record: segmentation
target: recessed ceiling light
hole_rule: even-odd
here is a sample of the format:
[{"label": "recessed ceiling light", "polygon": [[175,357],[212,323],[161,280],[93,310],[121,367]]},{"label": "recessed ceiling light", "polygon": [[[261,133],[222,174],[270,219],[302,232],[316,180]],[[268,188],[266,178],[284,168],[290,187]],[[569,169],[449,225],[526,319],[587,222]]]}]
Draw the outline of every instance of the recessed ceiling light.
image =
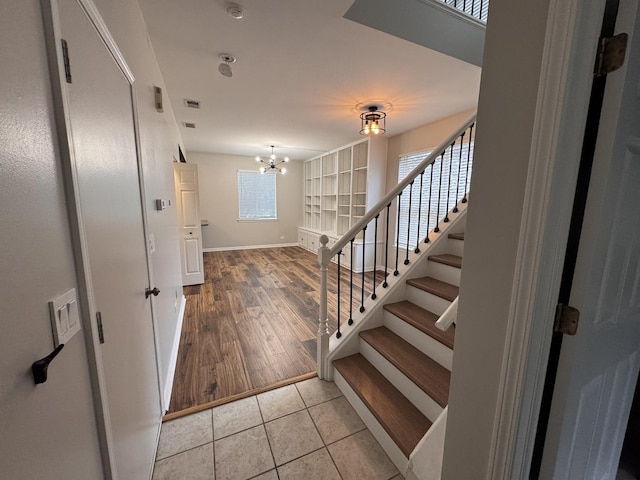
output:
[{"label": "recessed ceiling light", "polygon": [[233,18],[238,20],[243,18],[244,16],[244,10],[239,4],[231,2],[227,4],[226,12]]}]

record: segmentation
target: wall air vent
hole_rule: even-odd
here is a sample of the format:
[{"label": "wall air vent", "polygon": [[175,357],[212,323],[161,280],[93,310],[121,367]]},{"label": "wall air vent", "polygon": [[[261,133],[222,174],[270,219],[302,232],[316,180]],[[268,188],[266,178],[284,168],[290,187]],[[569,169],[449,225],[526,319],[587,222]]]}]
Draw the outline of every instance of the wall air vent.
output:
[{"label": "wall air vent", "polygon": [[195,129],[196,128],[196,124],[191,122],[184,122],[184,126],[187,128],[191,128]]},{"label": "wall air vent", "polygon": [[196,109],[200,109],[201,106],[201,102],[197,100],[189,99],[184,99],[184,103],[186,107]]}]

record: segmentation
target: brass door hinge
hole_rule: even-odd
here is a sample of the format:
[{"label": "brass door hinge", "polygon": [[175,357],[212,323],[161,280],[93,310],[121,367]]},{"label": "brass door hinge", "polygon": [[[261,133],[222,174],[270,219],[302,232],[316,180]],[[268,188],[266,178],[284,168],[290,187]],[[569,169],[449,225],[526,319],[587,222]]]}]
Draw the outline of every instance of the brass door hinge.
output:
[{"label": "brass door hinge", "polygon": [[554,331],[568,335],[575,335],[578,327],[580,314],[577,309],[560,303],[557,306],[554,324]]},{"label": "brass door hinge", "polygon": [[594,69],[594,76],[598,77],[612,72],[620,68],[624,63],[627,49],[628,37],[627,33],[622,33],[612,37],[605,37],[601,38],[598,47]]}]

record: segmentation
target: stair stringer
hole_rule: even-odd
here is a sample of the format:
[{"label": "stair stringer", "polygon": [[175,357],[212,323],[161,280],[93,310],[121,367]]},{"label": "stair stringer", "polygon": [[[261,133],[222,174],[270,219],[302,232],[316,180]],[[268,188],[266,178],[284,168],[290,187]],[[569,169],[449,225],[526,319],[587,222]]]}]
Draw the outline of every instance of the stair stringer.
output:
[{"label": "stair stringer", "polygon": [[402,471],[406,480],[440,480],[442,467],[448,410],[447,406],[428,430],[412,452],[406,465],[406,470]]},{"label": "stair stringer", "polygon": [[373,300],[369,296],[364,302],[365,311],[361,313],[357,310],[353,313],[353,324],[349,326],[345,323],[341,330],[343,335],[338,340],[334,331],[329,340],[329,351],[324,360],[325,380],[332,381],[334,377],[333,361],[359,352],[359,332],[384,325],[384,305],[406,299],[407,295],[407,289],[406,280],[426,275],[428,271],[428,256],[446,253],[449,240],[447,234],[455,231],[466,224],[466,211],[467,203],[458,202],[457,206],[459,210],[457,213],[449,212],[449,222],[439,221],[439,233],[429,232],[430,243],[421,243],[421,251],[417,254],[410,250],[409,257],[410,264],[406,265],[401,260],[398,269],[399,275],[390,274],[387,280],[389,286],[385,289],[380,287],[376,289],[377,298]]}]

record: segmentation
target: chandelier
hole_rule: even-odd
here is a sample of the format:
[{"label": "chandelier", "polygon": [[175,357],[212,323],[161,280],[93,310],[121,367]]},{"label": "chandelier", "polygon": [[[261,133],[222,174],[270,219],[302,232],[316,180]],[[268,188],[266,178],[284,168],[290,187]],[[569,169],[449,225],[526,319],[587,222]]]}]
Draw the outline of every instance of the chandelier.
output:
[{"label": "chandelier", "polygon": [[277,159],[274,153],[274,145],[271,145],[271,153],[267,160],[263,159],[259,156],[255,157],[256,161],[265,164],[259,168],[261,174],[268,172],[286,174],[286,168],[281,168],[280,165],[289,162],[289,157],[285,157],[282,159]]},{"label": "chandelier", "polygon": [[361,127],[360,134],[365,136],[376,135],[383,135],[386,131],[386,113],[381,110],[380,111],[378,106],[372,105],[367,107],[367,111],[361,114],[360,113],[361,123]]}]

